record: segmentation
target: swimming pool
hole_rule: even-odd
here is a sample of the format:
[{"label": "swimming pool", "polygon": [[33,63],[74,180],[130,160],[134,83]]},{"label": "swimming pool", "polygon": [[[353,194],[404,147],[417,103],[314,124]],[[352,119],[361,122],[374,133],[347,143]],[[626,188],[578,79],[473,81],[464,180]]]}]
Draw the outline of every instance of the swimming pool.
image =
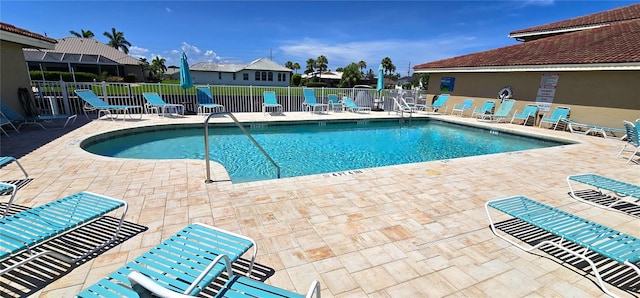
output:
[{"label": "swimming pool", "polygon": [[[287,122],[253,123],[247,130],[281,168],[281,177],[292,177],[305,175],[336,172],[393,165],[541,148],[566,144],[554,141],[520,136],[433,120],[416,120],[404,123],[397,121],[354,120],[354,121]],[[204,159],[203,127],[183,124],[159,126],[114,132],[90,138],[82,142],[81,147],[87,151],[95,154],[119,158],[158,159]],[[209,127],[210,159],[223,165],[234,183],[277,178],[277,170],[237,127],[217,124]]]}]

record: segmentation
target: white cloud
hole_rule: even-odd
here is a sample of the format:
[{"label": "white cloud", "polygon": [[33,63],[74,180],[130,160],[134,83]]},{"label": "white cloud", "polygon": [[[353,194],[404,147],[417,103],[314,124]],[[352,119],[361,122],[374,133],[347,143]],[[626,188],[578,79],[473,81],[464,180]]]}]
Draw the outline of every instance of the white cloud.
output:
[{"label": "white cloud", "polygon": [[181,50],[187,54],[195,54],[199,55],[201,52],[201,50],[197,47],[189,44],[185,42],[183,42],[181,48]]},{"label": "white cloud", "polygon": [[390,57],[398,73],[405,74],[415,65],[432,61],[456,56],[469,53],[487,42],[468,36],[461,36],[445,37],[441,36],[430,39],[407,39],[396,39],[337,43],[307,38],[296,41],[289,41],[278,48],[284,53],[280,56],[288,57],[291,61],[300,63],[304,69],[306,62],[310,57],[314,59],[321,55],[326,56],[329,61],[329,69],[347,66],[350,62],[358,63],[361,59],[367,63],[367,68],[375,71],[383,58]]},{"label": "white cloud", "polygon": [[555,0],[526,0],[525,2],[524,0],[523,6],[533,5],[538,6],[550,6],[554,4]]},{"label": "white cloud", "polygon": [[172,10],[169,8],[165,8],[168,13],[172,13]]},{"label": "white cloud", "polygon": [[146,58],[146,53],[150,52],[149,51],[148,49],[135,46],[131,46],[130,48],[129,46],[129,55],[138,58]]}]

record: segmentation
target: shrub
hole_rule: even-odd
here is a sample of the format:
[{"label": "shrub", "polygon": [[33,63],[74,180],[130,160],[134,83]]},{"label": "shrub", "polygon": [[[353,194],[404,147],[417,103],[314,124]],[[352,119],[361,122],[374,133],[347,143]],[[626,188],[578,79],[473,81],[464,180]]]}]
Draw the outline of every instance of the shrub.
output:
[{"label": "shrub", "polygon": [[302,80],[302,75],[300,74],[293,74],[291,78],[290,85],[293,86],[300,86],[300,84]]},{"label": "shrub", "polygon": [[306,85],[306,87],[326,87],[326,83],[322,82],[307,82]]},{"label": "shrub", "polygon": [[74,81],[73,77],[75,77],[76,82],[90,82],[97,78],[95,74],[83,72],[76,72],[73,74],[69,72],[53,71],[46,71],[42,72],[38,70],[28,72],[30,73],[31,80],[42,80],[43,74],[46,81],[58,81],[62,78],[63,81],[68,82],[72,82]]},{"label": "shrub", "polygon": [[131,73],[130,73],[126,75],[124,79],[124,82],[131,83],[133,83],[137,81],[135,74]]}]

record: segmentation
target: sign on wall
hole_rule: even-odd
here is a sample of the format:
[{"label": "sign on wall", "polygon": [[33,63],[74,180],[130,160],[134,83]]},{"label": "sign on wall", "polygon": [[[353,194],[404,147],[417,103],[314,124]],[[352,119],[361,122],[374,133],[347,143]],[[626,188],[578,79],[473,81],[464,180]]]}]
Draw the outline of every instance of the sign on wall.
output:
[{"label": "sign on wall", "polygon": [[455,81],[455,77],[442,77],[441,80],[440,87],[440,91],[447,92],[452,92],[454,88]]},{"label": "sign on wall", "polygon": [[540,83],[536,98],[536,104],[538,107],[540,112],[547,112],[550,110],[552,102],[553,102],[559,77],[559,74],[543,74]]}]

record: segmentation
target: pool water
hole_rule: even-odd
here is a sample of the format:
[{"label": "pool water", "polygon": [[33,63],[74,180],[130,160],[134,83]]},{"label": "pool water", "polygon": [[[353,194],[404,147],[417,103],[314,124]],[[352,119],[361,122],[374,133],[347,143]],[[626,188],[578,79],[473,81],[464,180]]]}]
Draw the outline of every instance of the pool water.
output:
[{"label": "pool water", "polygon": [[[432,120],[401,123],[397,121],[365,121],[338,123],[327,122],[279,125],[275,123],[255,125],[246,128],[255,139],[281,168],[281,177],[291,177],[428,161],[524,150],[562,145],[557,142],[519,136]],[[203,129],[187,126],[183,129],[161,129],[124,135],[119,137],[87,142],[83,147],[87,151],[100,155],[121,158],[155,159],[204,159],[204,144]],[[211,125],[209,131],[210,159],[223,165],[234,183],[277,178],[277,170],[236,126],[218,127]]]}]

